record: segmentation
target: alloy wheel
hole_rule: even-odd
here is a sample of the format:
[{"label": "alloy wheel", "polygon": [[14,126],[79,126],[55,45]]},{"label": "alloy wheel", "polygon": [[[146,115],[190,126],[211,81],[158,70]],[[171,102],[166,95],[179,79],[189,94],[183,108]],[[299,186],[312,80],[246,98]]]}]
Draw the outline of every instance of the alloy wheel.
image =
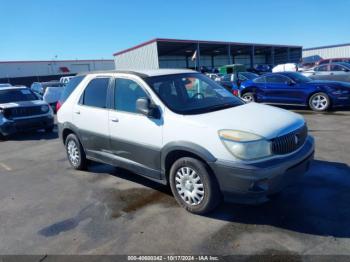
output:
[{"label": "alloy wheel", "polygon": [[313,97],[311,102],[313,107],[318,110],[321,110],[319,111],[326,109],[328,106],[328,101],[326,97],[320,94],[318,95],[317,95]]}]

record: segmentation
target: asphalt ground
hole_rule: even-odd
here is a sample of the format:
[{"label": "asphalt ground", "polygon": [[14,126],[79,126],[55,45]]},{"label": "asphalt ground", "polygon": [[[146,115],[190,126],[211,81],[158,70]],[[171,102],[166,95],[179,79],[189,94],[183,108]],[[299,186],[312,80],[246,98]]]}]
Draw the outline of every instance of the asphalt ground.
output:
[{"label": "asphalt ground", "polygon": [[291,254],[297,256],[309,254],[350,255],[350,110],[337,111],[321,114],[305,110],[294,110],[306,118],[310,133],[316,138],[316,155],[309,171],[299,183],[285,190],[271,201],[259,206],[251,206],[222,203],[215,212],[207,216],[192,215],[177,205],[168,188],[124,170],[101,164],[92,164],[86,172],[72,170],[66,158],[64,148],[56,133],[47,134],[43,132],[20,134],[0,143],[0,254],[176,254],[207,254],[218,255],[247,254]]}]

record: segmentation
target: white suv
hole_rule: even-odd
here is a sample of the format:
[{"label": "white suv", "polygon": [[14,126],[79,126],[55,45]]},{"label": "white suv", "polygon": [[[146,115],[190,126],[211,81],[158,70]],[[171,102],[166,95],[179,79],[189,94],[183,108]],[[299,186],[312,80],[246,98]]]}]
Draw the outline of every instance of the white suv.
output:
[{"label": "white suv", "polygon": [[119,71],[92,73],[74,78],[67,86],[58,115],[60,135],[64,142],[70,164],[76,169],[85,169],[88,159],[126,168],[138,174],[164,184],[169,184],[178,203],[190,212],[202,214],[212,210],[220,201],[222,197],[230,201],[249,203],[261,203],[304,174],[314,156],[314,140],[308,133],[304,119],[299,115],[279,108],[253,103],[247,104],[204,75],[190,70],[163,70],[148,71]]}]

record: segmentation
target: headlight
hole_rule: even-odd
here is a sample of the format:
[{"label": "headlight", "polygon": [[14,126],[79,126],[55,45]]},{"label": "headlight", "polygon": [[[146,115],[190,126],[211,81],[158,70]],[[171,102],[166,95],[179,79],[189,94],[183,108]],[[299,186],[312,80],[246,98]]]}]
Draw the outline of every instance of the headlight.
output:
[{"label": "headlight", "polygon": [[41,111],[44,112],[48,112],[49,111],[49,107],[46,105],[42,105],[41,107]]},{"label": "headlight", "polygon": [[235,157],[246,160],[250,160],[262,158],[266,157],[271,155],[271,143],[264,138],[258,135],[252,133],[240,131],[232,130],[220,130],[219,133],[221,140],[230,153],[232,153]]}]

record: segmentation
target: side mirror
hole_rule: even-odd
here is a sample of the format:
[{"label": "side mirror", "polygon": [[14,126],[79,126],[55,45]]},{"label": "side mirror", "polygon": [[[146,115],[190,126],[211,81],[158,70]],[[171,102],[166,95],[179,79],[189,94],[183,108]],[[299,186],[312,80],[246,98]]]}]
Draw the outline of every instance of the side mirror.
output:
[{"label": "side mirror", "polygon": [[161,114],[159,109],[156,105],[152,104],[151,103],[149,99],[145,98],[138,98],[136,102],[136,108],[137,112],[151,118],[159,119]]},{"label": "side mirror", "polygon": [[288,80],[287,83],[287,85],[291,86],[295,85],[295,82],[292,80]]}]

